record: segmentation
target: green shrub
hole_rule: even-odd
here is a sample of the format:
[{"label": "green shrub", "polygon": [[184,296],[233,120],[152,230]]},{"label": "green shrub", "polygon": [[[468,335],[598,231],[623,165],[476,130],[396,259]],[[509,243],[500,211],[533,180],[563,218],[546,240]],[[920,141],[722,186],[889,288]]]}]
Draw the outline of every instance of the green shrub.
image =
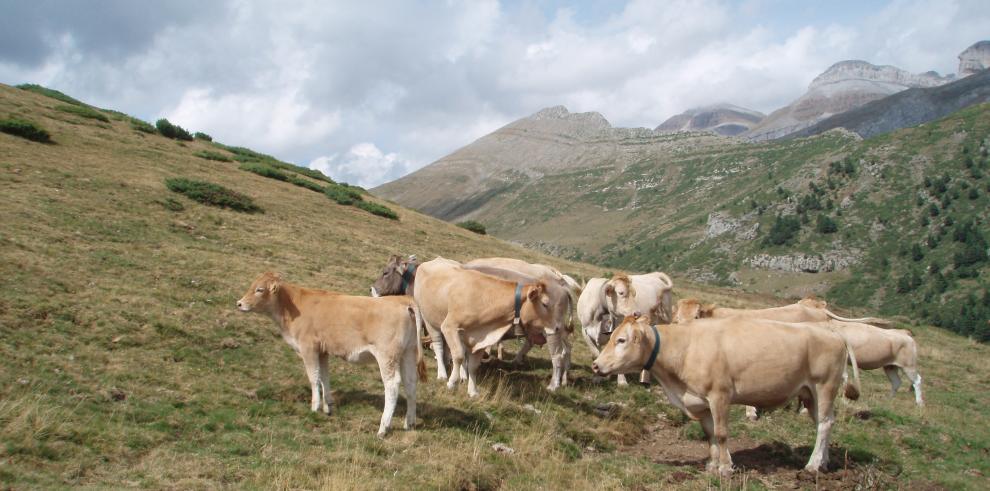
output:
[{"label": "green shrub", "polygon": [[0,121],[0,132],[18,136],[35,142],[48,143],[52,142],[50,134],[44,129],[28,121],[17,119],[4,119]]},{"label": "green shrub", "polygon": [[87,106],[71,105],[58,105],[54,109],[76,115],[81,117],[109,123],[110,121],[107,116]]},{"label": "green shrub", "polygon": [[289,181],[289,176],[282,172],[268,165],[255,163],[244,163],[239,166],[239,169],[254,173],[261,176],[282,181]]},{"label": "green shrub", "polygon": [[173,124],[163,117],[156,122],[156,127],[162,135],[168,138],[187,141],[192,141],[193,137],[188,131],[181,127]]},{"label": "green shrub", "polygon": [[[276,160],[269,162],[269,164],[277,168],[306,176],[318,180],[330,183],[337,183],[319,171]],[[340,183],[342,185],[357,189],[361,189],[354,186],[349,186],[346,184]]]},{"label": "green shrub", "polygon": [[301,187],[317,192],[324,193],[324,187],[320,185],[299,177],[291,175],[289,175],[287,181],[297,186]]},{"label": "green shrub", "polygon": [[829,234],[837,232],[837,226],[836,222],[826,215],[823,214],[818,217],[816,224],[816,230],[820,233],[825,234]]},{"label": "green shrub", "polygon": [[170,190],[184,195],[200,203],[250,213],[264,212],[261,208],[255,204],[250,197],[222,186],[212,183],[181,178],[167,178],[164,183]]},{"label": "green shrub", "polygon": [[482,223],[472,220],[464,221],[456,224],[457,226],[478,234],[483,235],[487,235],[486,227]]},{"label": "green shrub", "polygon": [[213,144],[219,148],[229,151],[234,155],[234,160],[244,163],[263,163],[275,168],[303,175],[313,179],[335,184],[337,183],[317,170],[307,168],[280,161],[272,156],[258,152],[252,150],[244,147],[229,146],[216,142]]},{"label": "green shrub", "polygon": [[194,153],[195,156],[209,160],[225,162],[232,162],[232,159],[226,155],[216,152],[206,150],[202,150]]},{"label": "green shrub", "polygon": [[369,212],[375,215],[398,221],[398,215],[391,209],[383,205],[366,201],[360,201],[355,204],[356,207]]},{"label": "green shrub", "polygon": [[195,138],[193,139],[208,141],[208,142],[212,142],[213,140],[211,136],[205,133],[201,132],[195,132],[193,136]]},{"label": "green shrub", "polygon": [[347,205],[352,205],[356,202],[364,201],[360,193],[360,192],[353,190],[347,186],[333,183],[325,187],[324,192],[329,198],[335,200],[338,204]]},{"label": "green shrub", "polygon": [[153,125],[135,117],[130,119],[131,124],[131,128],[137,131],[150,134],[154,134],[157,133],[157,129]]},{"label": "green shrub", "polygon": [[794,216],[784,216],[778,214],[768,234],[763,241],[763,245],[781,245],[789,243],[796,236],[800,229],[801,224],[798,218]]},{"label": "green shrub", "polygon": [[52,98],[67,103],[82,106],[86,105],[80,101],[69,96],[57,90],[51,89],[35,84],[19,84],[17,88]]}]

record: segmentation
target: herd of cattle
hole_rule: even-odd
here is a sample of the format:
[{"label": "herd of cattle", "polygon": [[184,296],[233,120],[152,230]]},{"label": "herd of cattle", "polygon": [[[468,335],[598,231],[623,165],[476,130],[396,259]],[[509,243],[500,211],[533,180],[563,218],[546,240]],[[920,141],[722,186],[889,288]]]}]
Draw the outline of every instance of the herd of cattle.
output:
[{"label": "herd of cattle", "polygon": [[[469,397],[478,396],[477,369],[494,347],[501,356],[501,341],[516,337],[525,340],[514,362],[520,362],[533,345],[547,345],[553,368],[548,390],[567,385],[571,361],[572,315],[576,311],[582,336],[595,358],[591,368],[597,378],[616,374],[621,385],[625,374],[640,373],[643,382],[654,376],[670,402],[701,423],[710,445],[709,472],[730,473],[733,465],[726,445],[729,404],[747,405],[747,416],[756,419],[758,409],[778,408],[796,397],[818,426],[815,446],[805,469],[813,472],[827,465],[829,435],[834,419],[834,402],[841,386],[848,399],[859,398],[859,369],[883,368],[896,393],[902,370],[912,384],[917,405],[923,405],[916,344],[909,331],[880,328],[888,322],[877,318],[847,319],[828,311],[824,302],[807,298],[793,305],[759,310],[719,308],[687,298],[673,303],[673,281],[664,273],[593,278],[583,285],[552,267],[506,258],[490,258],[461,263],[439,257],[419,265],[415,257],[392,256],[371,289],[372,297],[351,296],[292,285],[273,272],[262,273],[236,305],[241,311],[267,314],[275,321],[284,339],[302,358],[311,387],[311,410],[331,413],[332,405],[328,365],[331,354],[351,362],[377,361],[385,390],[385,402],[378,435],[388,432],[402,383],[407,401],[405,429],[413,427],[416,417],[416,385],[426,377],[421,334],[424,330],[437,362],[437,375],[451,389],[465,379]],[[847,366],[852,367],[853,379],[847,381]]]}]

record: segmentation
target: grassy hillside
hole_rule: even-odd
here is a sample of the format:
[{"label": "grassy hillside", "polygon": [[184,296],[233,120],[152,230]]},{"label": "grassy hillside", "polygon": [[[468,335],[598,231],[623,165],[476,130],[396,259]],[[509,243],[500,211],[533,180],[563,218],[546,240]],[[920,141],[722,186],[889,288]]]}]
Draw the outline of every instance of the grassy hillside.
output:
[{"label": "grassy hillside", "polygon": [[[715,482],[703,474],[701,430],[663,402],[657,389],[592,384],[587,349],[575,340],[574,386],[550,395],[544,391],[550,365],[544,350],[535,350],[531,364],[520,369],[497,363],[483,367],[482,398],[468,401],[462,389],[453,394],[432,380],[420,386],[420,422],[416,432],[396,431],[383,441],[374,437],[383,399],[376,368],[334,362],[331,377],[338,408],[331,418],[308,412],[308,388],[298,359],[265,317],[237,313],[232,305],[261,270],[275,269],[300,284],[362,295],[391,252],[460,259],[501,254],[550,263],[579,275],[600,274],[603,268],[552,259],[391,205],[399,220],[380,217],[302,186],[239,169],[242,163],[205,158],[203,152],[238,155],[203,139],[185,142],[166,139],[118,113],[99,111],[109,122],[58,109],[65,101],[0,85],[0,118],[25,120],[47,131],[53,143],[41,143],[0,132],[0,186],[5,197],[0,240],[0,273],[9,287],[0,298],[0,483],[17,489],[54,487],[418,489],[556,489],[703,488]],[[833,453],[844,469],[822,476],[823,485],[939,486],[979,489],[989,485],[990,419],[986,415],[990,349],[936,329],[917,327],[929,407],[918,411],[906,393],[888,400],[883,375],[867,375],[864,400],[841,406]],[[807,419],[779,411],[760,423],[743,423],[736,413],[732,431],[740,471],[733,483],[753,488],[809,484],[794,477],[809,453],[814,431]],[[244,213],[205,205],[168,190],[164,180],[178,177],[211,182],[248,196],[264,212]],[[681,288],[677,291],[735,305],[759,305],[775,301],[729,290]],[[514,448],[513,455],[492,450],[494,442]],[[329,184],[288,169],[312,184]]]}]

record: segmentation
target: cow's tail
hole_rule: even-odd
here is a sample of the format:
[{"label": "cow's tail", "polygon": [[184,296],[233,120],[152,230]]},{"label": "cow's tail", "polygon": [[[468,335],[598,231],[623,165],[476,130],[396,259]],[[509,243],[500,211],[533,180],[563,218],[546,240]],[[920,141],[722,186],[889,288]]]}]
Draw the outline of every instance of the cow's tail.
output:
[{"label": "cow's tail", "polygon": [[846,382],[844,396],[850,400],[857,400],[860,396],[860,381],[858,365],[854,352],[845,337],[842,337],[845,344],[848,361],[852,368],[853,374],[853,380]]},{"label": "cow's tail", "polygon": [[421,382],[425,381],[427,376],[426,367],[423,355],[423,343],[421,342],[420,333],[423,328],[424,322],[418,307],[415,305],[410,305],[409,308],[413,315],[416,327],[416,331],[413,338],[416,345],[417,353],[417,372],[418,380]]},{"label": "cow's tail", "polygon": [[863,323],[881,327],[891,325],[891,321],[885,319],[872,317],[856,318],[845,318],[837,315],[826,309],[823,309],[830,319],[846,322],[852,322]]}]

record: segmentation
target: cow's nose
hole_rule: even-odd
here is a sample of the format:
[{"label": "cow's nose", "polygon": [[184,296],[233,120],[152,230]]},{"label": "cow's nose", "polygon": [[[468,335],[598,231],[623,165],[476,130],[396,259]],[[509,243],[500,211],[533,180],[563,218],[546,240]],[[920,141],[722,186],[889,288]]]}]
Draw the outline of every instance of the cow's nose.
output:
[{"label": "cow's nose", "polygon": [[592,364],[592,369],[594,373],[598,373],[599,372],[599,368],[596,362]]},{"label": "cow's nose", "polygon": [[236,302],[236,305],[239,309],[242,305],[242,302],[240,300]]}]

